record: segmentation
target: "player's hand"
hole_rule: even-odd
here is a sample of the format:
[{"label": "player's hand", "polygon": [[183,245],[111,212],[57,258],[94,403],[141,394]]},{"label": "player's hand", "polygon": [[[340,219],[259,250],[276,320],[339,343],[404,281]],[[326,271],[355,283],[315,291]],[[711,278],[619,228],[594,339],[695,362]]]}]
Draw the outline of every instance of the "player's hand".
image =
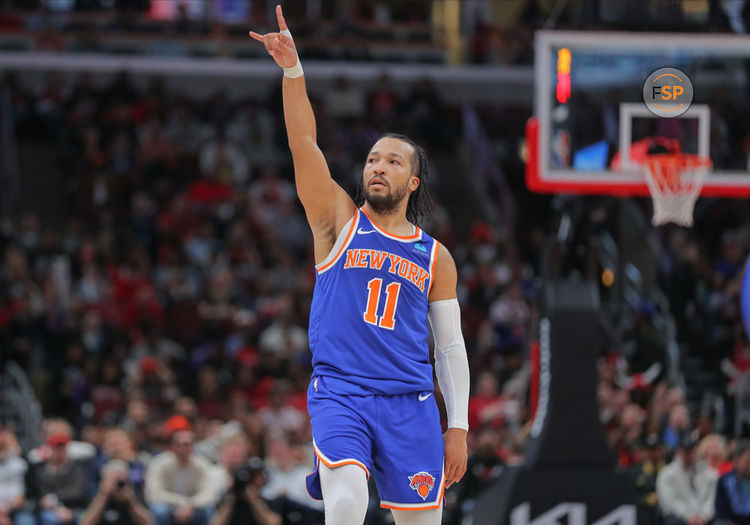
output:
[{"label": "player's hand", "polygon": [[[296,48],[293,39],[278,32],[274,32],[263,35],[250,31],[248,35],[264,44],[268,52],[279,66],[283,68],[290,68],[295,66],[298,60]],[[283,16],[281,6],[277,4],[276,13],[280,32],[288,28]]]},{"label": "player's hand", "polygon": [[467,445],[466,441],[467,433],[465,430],[457,428],[450,428],[444,433],[445,455],[445,463],[444,468],[446,480],[445,488],[449,488],[452,484],[461,480],[467,468]]}]

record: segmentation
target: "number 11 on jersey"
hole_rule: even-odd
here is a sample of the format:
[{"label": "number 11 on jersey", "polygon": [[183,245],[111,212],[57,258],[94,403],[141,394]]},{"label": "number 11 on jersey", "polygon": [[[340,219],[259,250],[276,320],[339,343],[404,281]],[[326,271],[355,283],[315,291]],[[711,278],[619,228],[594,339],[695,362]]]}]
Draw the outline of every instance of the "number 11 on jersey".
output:
[{"label": "number 11 on jersey", "polygon": [[368,290],[367,305],[363,317],[365,322],[386,329],[393,330],[395,325],[395,314],[397,306],[401,283],[395,282],[388,284],[385,288],[386,301],[384,311],[382,316],[377,315],[383,281],[382,278],[372,278],[367,285]]}]

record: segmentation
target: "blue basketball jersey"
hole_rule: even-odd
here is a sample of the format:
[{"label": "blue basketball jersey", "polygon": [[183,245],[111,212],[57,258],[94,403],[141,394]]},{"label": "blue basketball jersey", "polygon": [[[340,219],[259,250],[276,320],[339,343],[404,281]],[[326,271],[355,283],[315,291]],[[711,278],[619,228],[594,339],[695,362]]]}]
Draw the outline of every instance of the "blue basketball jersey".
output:
[{"label": "blue basketball jersey", "polygon": [[313,357],[314,375],[329,377],[331,389],[343,394],[400,394],[433,390],[433,383],[428,346],[428,296],[433,277],[438,243],[418,228],[413,236],[401,237],[389,234],[372,222],[363,209],[358,209],[342,231],[328,258],[316,266],[317,275],[310,314],[309,339]]}]

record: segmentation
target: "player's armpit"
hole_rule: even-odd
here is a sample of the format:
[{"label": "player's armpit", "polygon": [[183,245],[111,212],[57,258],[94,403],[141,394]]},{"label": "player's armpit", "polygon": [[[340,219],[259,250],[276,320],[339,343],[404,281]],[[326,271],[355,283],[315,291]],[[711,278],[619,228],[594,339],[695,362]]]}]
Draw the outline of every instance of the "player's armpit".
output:
[{"label": "player's armpit", "polygon": [[314,249],[314,257],[316,266],[322,264],[328,257],[332,255],[332,251],[340,237],[346,234],[344,230],[350,226],[350,221],[355,221],[355,213],[356,209],[350,197],[334,182],[338,192],[343,194],[340,198],[341,201],[334,213],[334,218],[332,223],[318,223],[314,225],[309,216],[308,219],[313,233]]}]

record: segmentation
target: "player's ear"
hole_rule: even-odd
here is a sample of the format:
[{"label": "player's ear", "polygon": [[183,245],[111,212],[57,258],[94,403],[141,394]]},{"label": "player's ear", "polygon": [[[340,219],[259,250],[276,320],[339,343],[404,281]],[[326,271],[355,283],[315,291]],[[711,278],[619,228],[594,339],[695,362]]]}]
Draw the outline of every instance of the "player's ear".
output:
[{"label": "player's ear", "polygon": [[417,190],[417,189],[421,183],[421,181],[419,177],[413,175],[410,179],[409,183],[408,188],[412,192]]}]

